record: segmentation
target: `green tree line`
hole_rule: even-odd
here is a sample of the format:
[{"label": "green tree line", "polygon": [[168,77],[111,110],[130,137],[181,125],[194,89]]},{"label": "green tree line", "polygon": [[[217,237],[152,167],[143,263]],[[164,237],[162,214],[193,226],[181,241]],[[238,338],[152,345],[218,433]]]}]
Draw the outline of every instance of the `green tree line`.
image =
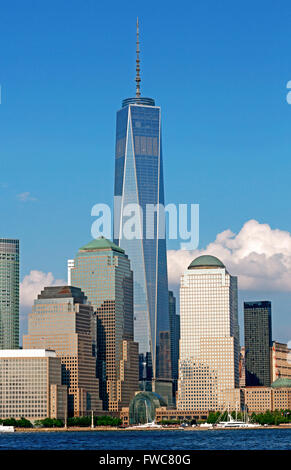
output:
[{"label": "green tree line", "polygon": [[[44,428],[59,428],[64,427],[64,421],[60,419],[46,418],[39,420],[35,421],[34,425],[26,418],[23,417],[17,420],[16,418],[0,419],[0,424],[7,426],[12,426],[22,428],[31,428],[35,427]],[[98,416],[94,417],[94,426],[120,426],[122,423],[121,419],[107,415],[103,416]],[[91,427],[91,417],[72,417],[67,419],[67,423],[68,427]]]}]

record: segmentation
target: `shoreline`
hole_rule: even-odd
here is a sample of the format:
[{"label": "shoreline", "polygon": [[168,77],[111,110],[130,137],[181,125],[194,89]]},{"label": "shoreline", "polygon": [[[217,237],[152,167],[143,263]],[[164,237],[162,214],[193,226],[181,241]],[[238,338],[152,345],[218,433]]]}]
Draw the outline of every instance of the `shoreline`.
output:
[{"label": "shoreline", "polygon": [[115,431],[136,431],[140,432],[145,431],[191,431],[195,432],[204,431],[218,431],[229,430],[233,431],[240,430],[257,430],[280,429],[291,429],[291,422],[290,424],[280,425],[260,426],[253,428],[249,429],[245,428],[231,428],[227,429],[219,428],[208,428],[193,427],[195,428],[189,427],[183,428],[183,429],[175,427],[149,428],[134,428],[130,427],[126,428],[115,427],[105,426],[97,426],[93,428],[89,427],[79,427],[57,428],[21,428],[15,427],[15,432],[29,433],[52,432],[86,432]]}]

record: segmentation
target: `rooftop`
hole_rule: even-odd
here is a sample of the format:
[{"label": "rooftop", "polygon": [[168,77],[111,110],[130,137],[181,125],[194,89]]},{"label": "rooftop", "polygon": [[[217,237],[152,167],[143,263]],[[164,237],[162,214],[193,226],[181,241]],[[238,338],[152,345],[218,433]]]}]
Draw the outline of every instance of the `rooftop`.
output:
[{"label": "rooftop", "polygon": [[56,357],[56,352],[51,350],[41,349],[9,349],[7,350],[0,350],[0,358],[23,358],[28,357]]},{"label": "rooftop", "polygon": [[45,287],[38,296],[37,298],[40,299],[51,299],[68,298],[72,298],[74,299],[74,303],[82,303],[82,304],[86,303],[87,298],[86,297],[81,289],[77,287],[64,285],[66,286],[53,286]]},{"label": "rooftop", "polygon": [[280,388],[291,387],[291,379],[285,378],[278,378],[278,379],[274,381],[271,385],[272,388]]},{"label": "rooftop", "polygon": [[202,255],[193,260],[189,266],[188,265],[188,269],[202,269],[209,268],[207,269],[214,268],[225,268],[225,266],[217,257],[209,255]]},{"label": "rooftop", "polygon": [[117,251],[124,254],[124,250],[109,240],[104,237],[98,237],[100,238],[94,239],[79,249],[79,251],[88,251],[107,250],[112,250]]}]

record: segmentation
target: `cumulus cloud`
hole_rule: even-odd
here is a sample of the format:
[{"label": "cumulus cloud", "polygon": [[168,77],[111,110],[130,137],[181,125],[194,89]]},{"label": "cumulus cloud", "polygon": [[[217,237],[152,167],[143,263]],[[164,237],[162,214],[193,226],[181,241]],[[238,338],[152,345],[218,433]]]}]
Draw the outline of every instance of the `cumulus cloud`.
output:
[{"label": "cumulus cloud", "polygon": [[18,193],[17,198],[22,202],[35,201],[38,200],[34,197],[32,197],[30,192],[24,192],[19,194]]},{"label": "cumulus cloud", "polygon": [[36,270],[32,270],[29,274],[24,277],[20,285],[20,303],[21,307],[31,307],[34,301],[43,288],[48,286],[65,285],[67,284],[66,281],[59,279],[55,279],[51,272],[47,273],[40,271]]},{"label": "cumulus cloud", "polygon": [[239,277],[238,281],[240,289],[245,290],[291,291],[291,235],[289,232],[271,228],[268,224],[261,224],[255,220],[249,220],[243,226],[239,233],[235,234],[229,229],[218,234],[214,242],[210,243],[204,250],[184,251],[186,250],[168,250],[168,260],[169,280],[170,284],[178,284],[180,281],[180,276],[187,268],[190,263],[195,257],[206,254],[213,255],[219,258],[223,262],[230,273]]}]

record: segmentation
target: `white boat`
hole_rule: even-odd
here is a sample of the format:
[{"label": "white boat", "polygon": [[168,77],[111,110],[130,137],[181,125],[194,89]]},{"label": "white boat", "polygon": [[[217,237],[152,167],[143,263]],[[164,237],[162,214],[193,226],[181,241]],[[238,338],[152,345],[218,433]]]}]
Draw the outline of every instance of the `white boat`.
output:
[{"label": "white boat", "polygon": [[240,420],[235,419],[230,415],[228,415],[228,420],[226,421],[221,421],[215,426],[218,428],[230,429],[231,428],[255,428],[259,426],[259,425],[247,422]]},{"label": "white boat", "polygon": [[14,426],[8,426],[0,425],[0,433],[4,433],[15,432]]},{"label": "white boat", "polygon": [[202,428],[205,428],[209,429],[213,428],[213,424],[209,423],[204,423],[200,424],[201,429]]},{"label": "white boat", "polygon": [[[249,418],[245,407],[244,416],[244,420],[239,420],[237,419],[238,411],[238,402],[236,405],[236,417],[235,419],[231,416],[230,411],[228,405],[227,416],[227,421],[219,421],[216,423],[216,427],[219,428],[227,429],[244,428],[256,428],[261,426],[258,424],[250,423]],[[226,411],[225,409],[220,416],[222,416]]]},{"label": "white boat", "polygon": [[141,429],[154,429],[161,428],[164,426],[154,423],[156,422],[150,422],[146,423],[137,425],[130,426],[127,428],[128,430]]}]

